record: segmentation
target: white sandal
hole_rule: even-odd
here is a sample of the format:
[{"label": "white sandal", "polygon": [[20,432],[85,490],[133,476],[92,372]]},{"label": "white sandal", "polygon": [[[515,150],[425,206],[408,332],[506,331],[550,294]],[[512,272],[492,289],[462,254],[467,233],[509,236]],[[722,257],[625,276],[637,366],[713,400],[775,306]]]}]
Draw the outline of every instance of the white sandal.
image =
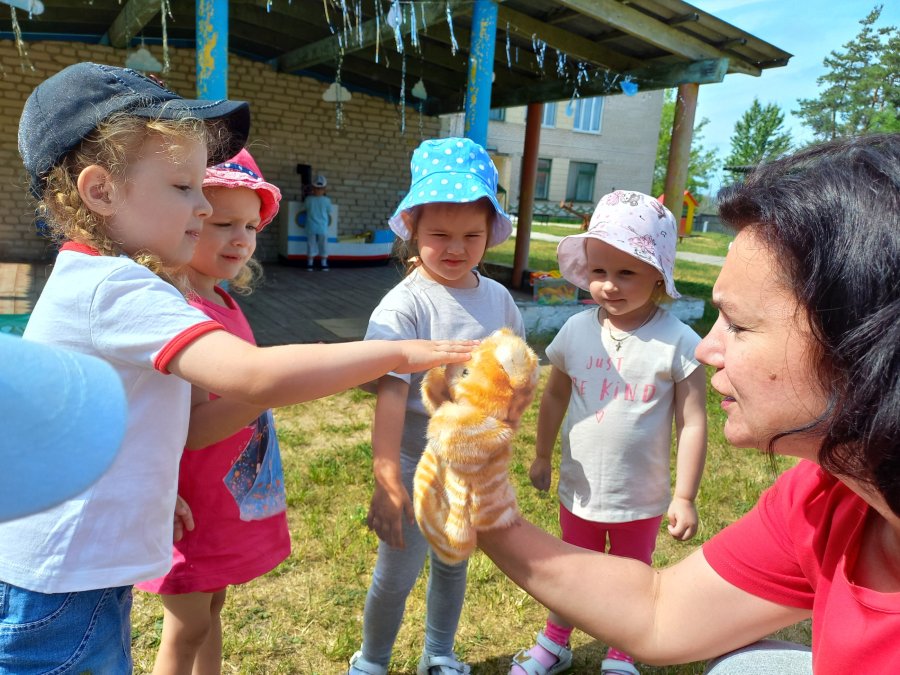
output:
[{"label": "white sandal", "polygon": [[640,675],[638,669],[631,663],[616,659],[607,658],[602,661],[601,666],[601,675]]},{"label": "white sandal", "polygon": [[536,643],[558,658],[557,662],[548,669],[524,649],[519,651],[512,659],[512,666],[518,666],[528,675],[556,675],[570,669],[572,665],[573,655],[571,648],[560,645],[546,637],[541,630],[537,635]]},{"label": "white sandal", "polygon": [[[417,675],[470,675],[471,670],[470,666],[458,660],[455,654],[448,656],[434,656],[423,653],[417,668]],[[434,674],[432,674],[432,669],[437,669]]]},{"label": "white sandal", "polygon": [[389,668],[368,661],[362,657],[362,652],[358,651],[350,658],[350,668],[347,675],[387,675]]}]

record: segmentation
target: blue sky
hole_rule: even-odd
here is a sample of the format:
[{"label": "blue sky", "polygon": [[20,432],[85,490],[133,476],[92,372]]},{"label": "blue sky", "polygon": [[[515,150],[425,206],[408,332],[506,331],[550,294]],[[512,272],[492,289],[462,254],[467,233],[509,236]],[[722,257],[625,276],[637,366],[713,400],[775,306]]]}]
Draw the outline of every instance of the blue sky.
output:
[{"label": "blue sky", "polygon": [[722,159],[729,153],[730,140],[735,124],[756,96],[762,104],[777,103],[785,113],[785,125],[797,141],[811,141],[810,134],[790,111],[798,108],[797,98],[815,98],[820,90],[815,79],[825,72],[822,60],[833,50],[843,51],[842,46],[856,35],[862,27],[858,24],[878,3],[884,6],[877,26],[900,25],[900,0],[752,0],[687,0],[702,10],[794,55],[786,67],[765,70],[759,78],[738,74],[727,75],[723,83],[700,86],[696,119],[709,118],[709,122],[703,131],[703,144],[707,149],[717,148]]}]

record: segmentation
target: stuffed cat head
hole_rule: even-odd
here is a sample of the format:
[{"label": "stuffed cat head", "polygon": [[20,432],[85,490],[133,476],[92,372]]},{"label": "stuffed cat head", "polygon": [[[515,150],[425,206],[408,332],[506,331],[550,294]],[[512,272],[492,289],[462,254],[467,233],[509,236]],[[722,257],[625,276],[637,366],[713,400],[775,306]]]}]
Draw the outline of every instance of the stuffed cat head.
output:
[{"label": "stuffed cat head", "polygon": [[539,376],[538,359],[533,350],[511,330],[504,328],[493,333],[475,348],[468,362],[431,369],[424,378],[422,384],[422,396],[425,407],[431,415],[443,402],[450,401],[475,408],[486,415],[505,422],[513,427],[517,426],[521,416],[532,400]]}]

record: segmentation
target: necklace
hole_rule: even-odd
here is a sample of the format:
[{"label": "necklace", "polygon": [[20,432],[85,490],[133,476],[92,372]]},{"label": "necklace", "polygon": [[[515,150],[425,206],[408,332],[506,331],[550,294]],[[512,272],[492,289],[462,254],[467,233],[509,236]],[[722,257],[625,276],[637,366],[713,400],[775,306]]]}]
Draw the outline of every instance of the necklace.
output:
[{"label": "necklace", "polygon": [[621,349],[622,343],[637,332],[644,326],[655,316],[657,308],[654,307],[654,309],[637,328],[625,334],[625,336],[620,338],[615,336],[612,332],[608,314],[604,312],[606,314],[607,322],[607,327],[609,336],[615,343],[617,352]]}]

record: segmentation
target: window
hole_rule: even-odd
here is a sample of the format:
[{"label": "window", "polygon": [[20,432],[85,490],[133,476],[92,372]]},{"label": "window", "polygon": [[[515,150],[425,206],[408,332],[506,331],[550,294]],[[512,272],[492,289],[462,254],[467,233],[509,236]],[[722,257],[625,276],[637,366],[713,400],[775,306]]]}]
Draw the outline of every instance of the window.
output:
[{"label": "window", "polygon": [[500,121],[505,121],[506,108],[496,108],[494,109],[490,109],[489,114],[489,120]]},{"label": "window", "polygon": [[597,165],[593,163],[571,162],[570,161],[566,200],[576,202],[593,202],[593,193],[596,176]]},{"label": "window", "polygon": [[537,169],[534,194],[535,199],[545,200],[548,199],[551,167],[551,160],[539,158],[537,164]]},{"label": "window", "polygon": [[556,126],[556,120],[557,106],[556,102],[544,103],[543,113],[542,126],[552,128]]},{"label": "window", "polygon": [[574,124],[574,129],[579,131],[595,133],[599,133],[601,127],[600,123],[603,104],[603,97],[592,97],[594,98],[578,99],[575,101]]}]

